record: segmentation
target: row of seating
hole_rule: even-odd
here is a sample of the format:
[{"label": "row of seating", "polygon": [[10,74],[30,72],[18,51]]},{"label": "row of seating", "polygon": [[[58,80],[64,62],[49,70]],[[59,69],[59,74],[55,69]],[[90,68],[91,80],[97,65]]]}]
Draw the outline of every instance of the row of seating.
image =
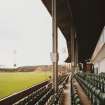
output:
[{"label": "row of seating", "polygon": [[[101,78],[99,81],[98,80],[99,79],[97,74],[97,76],[95,74],[91,74],[77,73],[75,76],[75,77],[82,87],[90,99],[93,105],[105,105],[105,92],[103,92],[103,90],[97,86],[100,84],[103,84],[101,83],[100,82]],[[99,82],[99,83],[96,83],[96,81]],[[100,79],[101,77],[99,75]],[[95,78],[97,77],[97,79]],[[95,84],[99,84],[97,85]]]},{"label": "row of seating", "polygon": [[[43,103],[47,102],[47,101],[51,95],[53,90],[52,89],[52,83],[50,83],[40,88],[29,95],[18,101],[19,102],[14,103],[14,105],[36,105],[34,104],[39,105],[43,105],[39,103]],[[58,78],[59,82],[59,86],[63,81],[63,85],[64,87],[64,83],[65,85],[68,79],[68,76],[66,75],[62,75],[64,76],[61,76]]]},{"label": "row of seating", "polygon": [[58,94],[52,94],[54,93],[52,88],[51,93],[49,90],[48,95],[47,94],[42,97],[35,105],[45,105],[43,104],[47,103],[47,105],[62,105],[63,100],[62,102],[63,96],[63,89],[65,86],[68,80],[69,76],[67,75],[62,75],[64,76],[59,76],[58,81],[59,79],[59,81],[58,85],[62,85],[62,88],[58,90]]},{"label": "row of seating", "polygon": [[69,77],[68,76],[66,73],[66,75],[60,76],[58,79],[58,85],[59,85],[65,81],[66,83],[65,79]]},{"label": "row of seating", "polygon": [[71,82],[71,104],[74,105],[81,105],[80,97],[79,97],[76,86],[74,84],[72,79]]},{"label": "row of seating", "polygon": [[69,75],[67,75],[63,80],[61,84],[63,88],[65,88],[67,83],[69,79]]},{"label": "row of seating", "polygon": [[102,72],[98,74],[100,75],[100,76],[105,79],[105,72]]},{"label": "row of seating", "polygon": [[53,89],[51,89],[42,97],[41,98],[41,99],[37,101],[38,102],[34,105],[45,105],[50,96],[53,94]]},{"label": "row of seating", "polygon": [[47,84],[49,85],[44,86],[41,88],[35,91],[26,97],[20,100],[13,105],[33,105],[38,101],[39,101],[40,98],[48,92],[51,88],[51,84]]},{"label": "row of seating", "polygon": [[63,99],[64,94],[63,93],[63,89],[64,89],[67,82],[68,82],[69,76],[70,75],[62,75],[64,76],[59,76],[58,81],[58,85],[62,87],[58,87],[61,89],[58,90],[58,94],[54,94],[48,99],[47,104],[48,105],[63,105],[63,101],[64,97]]},{"label": "row of seating", "polygon": [[[58,85],[62,85],[63,86],[59,89],[57,94],[51,94],[53,95],[49,94],[52,96],[50,96],[48,100],[48,97],[46,98],[47,100],[44,99],[44,102],[43,103],[45,103],[45,100],[47,104],[48,105],[63,105],[63,90],[69,78],[69,75],[62,75],[64,76],[60,76],[59,79],[58,77],[59,83]],[[36,103],[38,103],[41,101],[39,100],[40,101]],[[44,105],[44,104],[40,104],[43,105]],[[43,100],[43,98],[41,99]],[[40,105],[39,103],[38,105]],[[54,93],[54,92],[53,91],[53,93]]]},{"label": "row of seating", "polygon": [[63,101],[64,97],[64,95],[63,91],[64,93],[63,88],[61,88],[58,90],[58,94],[55,94],[51,96],[47,102],[47,105],[63,105],[64,99]]},{"label": "row of seating", "polygon": [[103,76],[97,74],[87,73],[89,74],[85,73],[84,74],[82,73],[77,74],[82,77],[82,78],[86,80],[97,88],[100,89],[101,92],[105,92],[105,78],[103,78]]}]

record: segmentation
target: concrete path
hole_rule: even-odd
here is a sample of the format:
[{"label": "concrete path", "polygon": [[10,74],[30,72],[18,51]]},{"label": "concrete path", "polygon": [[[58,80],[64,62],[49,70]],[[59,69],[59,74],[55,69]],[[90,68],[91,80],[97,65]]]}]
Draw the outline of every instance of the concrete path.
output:
[{"label": "concrete path", "polygon": [[66,88],[64,90],[64,105],[71,105],[71,87],[70,83],[71,79],[71,75],[70,75],[68,83],[66,86]]}]

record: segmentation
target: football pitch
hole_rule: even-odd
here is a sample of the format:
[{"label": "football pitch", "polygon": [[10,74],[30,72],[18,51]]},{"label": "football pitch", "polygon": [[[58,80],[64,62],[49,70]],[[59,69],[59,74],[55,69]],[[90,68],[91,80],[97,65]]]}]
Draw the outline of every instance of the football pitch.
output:
[{"label": "football pitch", "polygon": [[49,76],[52,74],[49,72],[45,72],[41,71],[37,72],[39,71],[35,72],[17,72],[9,73],[5,72],[1,73],[0,71],[0,99],[13,94],[17,92],[21,91],[30,87],[43,81],[49,79]]}]

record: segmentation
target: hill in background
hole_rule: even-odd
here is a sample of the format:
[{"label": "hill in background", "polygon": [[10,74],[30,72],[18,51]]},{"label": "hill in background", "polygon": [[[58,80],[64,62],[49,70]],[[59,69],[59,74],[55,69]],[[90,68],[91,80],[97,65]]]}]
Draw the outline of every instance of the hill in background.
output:
[{"label": "hill in background", "polygon": [[[27,72],[40,71],[52,71],[52,65],[39,65],[37,66],[27,66],[19,67],[15,69],[16,68],[12,69],[14,68],[0,68],[0,72]],[[61,65],[59,65],[58,68],[59,70],[63,70],[64,72],[65,68],[65,67]]]}]

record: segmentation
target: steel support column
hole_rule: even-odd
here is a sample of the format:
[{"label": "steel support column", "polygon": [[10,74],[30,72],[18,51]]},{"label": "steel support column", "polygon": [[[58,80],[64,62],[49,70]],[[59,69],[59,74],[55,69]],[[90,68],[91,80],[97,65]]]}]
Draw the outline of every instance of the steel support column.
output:
[{"label": "steel support column", "polygon": [[76,38],[76,61],[78,67],[78,40]]},{"label": "steel support column", "polygon": [[73,73],[75,71],[74,67],[75,59],[75,43],[74,39],[75,41],[75,36],[74,31],[72,26],[71,29],[71,69]]},{"label": "steel support column", "polygon": [[65,63],[66,73],[68,73],[68,65],[69,64]]},{"label": "steel support column", "polygon": [[78,71],[78,45],[77,36],[75,32],[75,40],[74,38],[75,42],[75,60],[74,63],[75,61],[74,66],[77,73]]},{"label": "steel support column", "polygon": [[52,57],[53,61],[52,59],[53,65],[53,86],[55,93],[57,93],[58,87],[58,38],[57,27],[56,14],[56,0],[52,0],[52,41],[53,39],[52,44]]},{"label": "steel support column", "polygon": [[69,63],[67,63],[67,71],[69,74]]},{"label": "steel support column", "polygon": [[71,71],[71,63],[69,63],[69,74]]}]

